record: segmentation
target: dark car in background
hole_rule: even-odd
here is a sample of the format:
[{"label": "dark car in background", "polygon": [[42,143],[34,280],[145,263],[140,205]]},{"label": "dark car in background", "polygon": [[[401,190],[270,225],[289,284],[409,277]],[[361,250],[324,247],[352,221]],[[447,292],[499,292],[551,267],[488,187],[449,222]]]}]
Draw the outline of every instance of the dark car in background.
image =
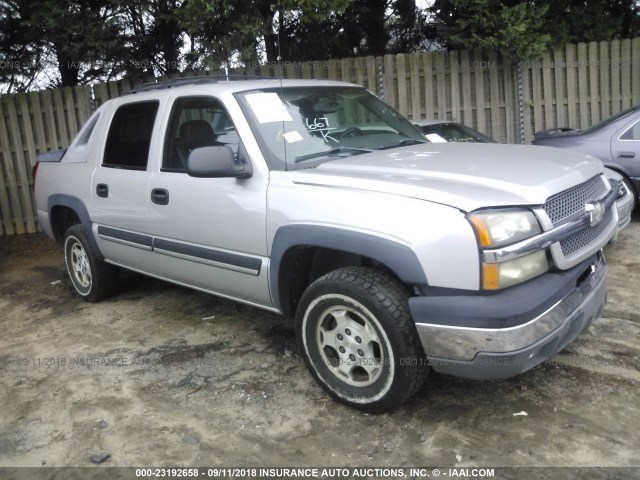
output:
[{"label": "dark car in background", "polygon": [[[434,143],[445,142],[498,143],[493,139],[483,134],[472,128],[456,122],[445,120],[418,120],[413,123],[423,134],[427,139]],[[631,186],[623,174],[618,173],[617,169],[605,168],[605,174],[614,187],[618,189],[618,197],[616,201],[616,205],[619,219],[618,232],[627,226],[631,220],[631,215],[635,205],[635,195]],[[612,242],[617,238],[617,232]]]},{"label": "dark car in background", "polygon": [[467,126],[456,122],[445,120],[419,120],[413,123],[421,130],[427,139],[434,143],[443,142],[460,142],[483,143],[497,143],[495,140]]},{"label": "dark car in background", "polygon": [[542,131],[535,134],[533,144],[575,150],[597,157],[608,167],[621,174],[626,185],[632,192],[634,197],[634,206],[640,192],[640,104],[613,116],[589,128],[583,130],[564,128]]}]

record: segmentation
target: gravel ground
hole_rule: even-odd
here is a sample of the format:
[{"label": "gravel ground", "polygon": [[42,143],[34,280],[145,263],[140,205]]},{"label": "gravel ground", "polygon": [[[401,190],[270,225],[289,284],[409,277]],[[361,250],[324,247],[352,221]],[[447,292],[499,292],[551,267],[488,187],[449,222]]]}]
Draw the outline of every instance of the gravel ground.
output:
[{"label": "gravel ground", "polygon": [[91,466],[90,456],[106,451],[112,456],[101,465],[120,466],[313,466],[537,466],[640,466],[640,334],[640,211],[621,235],[618,244],[605,250],[609,264],[609,300],[603,317],[551,362],[510,380],[486,382],[464,381],[434,374],[411,402],[390,413],[377,416],[364,414],[332,401],[310,377],[296,351],[293,324],[288,320],[259,310],[133,274],[123,274],[121,292],[107,301],[89,305],[74,295],[66,275],[61,248],[41,235],[0,237],[0,405],[0,466]]}]

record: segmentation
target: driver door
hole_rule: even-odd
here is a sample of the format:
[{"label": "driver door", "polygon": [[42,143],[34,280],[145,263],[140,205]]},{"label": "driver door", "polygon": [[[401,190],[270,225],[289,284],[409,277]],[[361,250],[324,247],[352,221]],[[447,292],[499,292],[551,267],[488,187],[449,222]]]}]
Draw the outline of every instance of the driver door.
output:
[{"label": "driver door", "polygon": [[[197,178],[189,176],[186,168],[189,154],[200,147],[213,146],[226,146],[232,149],[238,161],[249,162],[233,123],[222,103],[214,97],[205,96],[177,97],[170,108],[160,170],[153,173],[150,182],[151,195],[150,220],[154,236],[154,249],[157,273],[181,283],[221,295],[264,306],[271,306],[267,277],[266,212],[266,194],[268,179],[258,171],[249,178]],[[154,199],[154,192],[160,194]]]}]

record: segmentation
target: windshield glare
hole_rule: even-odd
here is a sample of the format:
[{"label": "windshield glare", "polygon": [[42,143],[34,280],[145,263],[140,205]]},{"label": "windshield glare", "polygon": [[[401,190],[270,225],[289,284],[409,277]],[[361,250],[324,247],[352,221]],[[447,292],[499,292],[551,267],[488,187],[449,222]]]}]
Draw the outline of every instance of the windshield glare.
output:
[{"label": "windshield glare", "polygon": [[247,110],[253,132],[272,168],[283,169],[307,168],[324,162],[392,146],[397,143],[408,144],[425,142],[424,138],[412,124],[389,106],[365,89],[357,87],[332,87],[314,86],[310,87],[288,87],[247,92],[239,95],[241,102]]}]

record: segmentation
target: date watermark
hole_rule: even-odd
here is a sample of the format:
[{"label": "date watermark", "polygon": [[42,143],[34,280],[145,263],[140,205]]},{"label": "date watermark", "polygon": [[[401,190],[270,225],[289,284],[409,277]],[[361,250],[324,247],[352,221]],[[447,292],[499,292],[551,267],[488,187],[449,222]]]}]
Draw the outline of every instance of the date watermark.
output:
[{"label": "date watermark", "polygon": [[303,360],[297,356],[285,356],[266,359],[262,357],[211,354],[196,358],[188,354],[172,354],[168,356],[109,356],[89,355],[67,356],[46,355],[42,356],[19,356],[6,358],[5,361],[8,365],[24,369],[33,368],[51,369],[56,368],[111,368],[134,367],[148,367],[152,366],[169,367],[176,366],[226,368],[242,368],[267,369],[277,366],[290,366],[303,365]]}]

